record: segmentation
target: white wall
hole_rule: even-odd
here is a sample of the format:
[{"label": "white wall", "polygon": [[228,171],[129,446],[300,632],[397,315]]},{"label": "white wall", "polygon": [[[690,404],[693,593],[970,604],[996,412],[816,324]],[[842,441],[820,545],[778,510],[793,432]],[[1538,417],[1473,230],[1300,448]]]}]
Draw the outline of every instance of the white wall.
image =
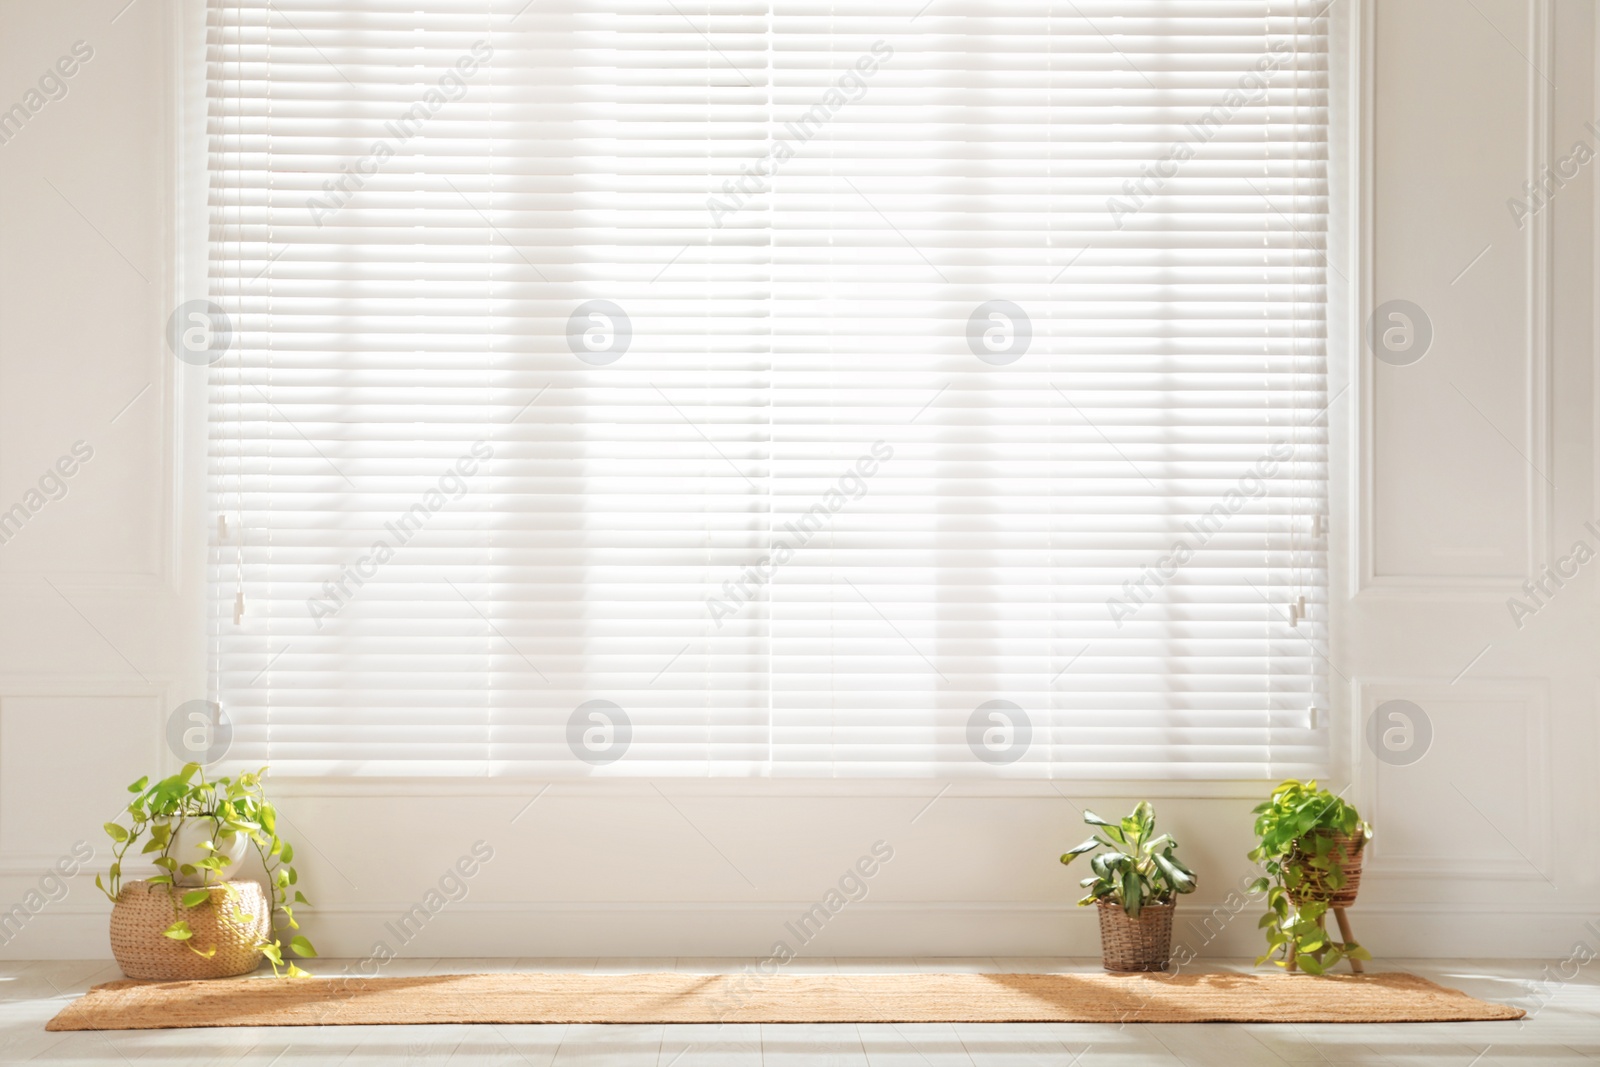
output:
[{"label": "white wall", "polygon": [[[1367,206],[1330,254],[1356,303],[1334,330],[1344,352],[1370,307],[1400,297],[1425,308],[1436,334],[1430,353],[1408,368],[1362,359],[1330,413],[1343,447],[1337,464],[1333,667],[1343,775],[1379,831],[1355,923],[1379,954],[1565,955],[1600,909],[1595,823],[1597,563],[1517,628],[1505,604],[1528,573],[1567,551],[1596,513],[1593,188],[1588,167],[1520,232],[1506,204],[1542,161],[1562,157],[1576,139],[1592,145],[1594,14],[1585,0],[1383,0],[1374,8],[1336,0],[1365,43],[1359,101],[1369,121],[1355,173]],[[175,764],[161,737],[168,711],[203,692],[194,577],[206,520],[193,506],[192,392],[199,373],[168,356],[160,335],[176,296],[177,0],[0,2],[0,107],[8,107],[80,39],[95,55],[0,153],[0,510],[11,505],[80,439],[95,455],[0,553],[0,908],[19,901],[78,839],[96,844],[127,780]],[[365,954],[476,840],[487,840],[496,856],[403,952],[420,955],[762,955],[862,855],[881,839],[894,849],[863,902],[846,907],[805,954],[1095,954],[1096,932],[1056,854],[1081,838],[1076,805],[1126,811],[1128,790],[904,783],[836,789],[828,783],[642,782],[628,786],[281,783],[278,790],[300,846],[313,934],[326,953]],[[1253,906],[1212,940],[1195,925],[1248,870],[1250,786],[1197,790],[1149,788],[1204,884],[1178,937],[1204,954],[1256,952]],[[106,956],[106,904],[84,875],[0,949],[8,957]],[[1381,762],[1360,738],[1360,722],[1389,699],[1414,700],[1433,724],[1430,751],[1410,766]]]}]

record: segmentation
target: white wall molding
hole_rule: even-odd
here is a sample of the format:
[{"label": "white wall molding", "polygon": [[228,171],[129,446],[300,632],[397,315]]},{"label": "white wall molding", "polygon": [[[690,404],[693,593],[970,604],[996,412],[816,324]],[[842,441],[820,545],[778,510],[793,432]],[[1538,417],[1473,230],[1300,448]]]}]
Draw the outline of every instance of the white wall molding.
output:
[{"label": "white wall molding", "polygon": [[[75,841],[87,841],[97,850],[93,862],[103,868],[109,864],[109,848],[100,824],[118,817],[127,802],[126,785],[138,776],[138,770],[121,779],[109,768],[157,767],[166,754],[165,731],[170,691],[161,685],[99,686],[79,683],[13,689],[0,697],[0,876],[38,877],[69,852]],[[82,711],[84,704],[99,704],[103,710],[100,720],[86,714],[80,722],[61,722],[35,708],[31,713],[16,707],[29,701],[53,710]],[[19,828],[34,832],[36,847],[19,846],[11,837]],[[127,705],[131,719],[118,722],[118,705]],[[87,767],[96,773],[85,780],[76,770]],[[37,817],[44,812],[56,813],[55,822]],[[99,733],[84,728],[86,723],[103,727]],[[11,749],[27,750],[22,758]]]},{"label": "white wall molding", "polygon": [[[791,902],[756,906],[703,902],[697,904],[637,902],[622,907],[585,903],[508,907],[474,906],[471,900],[445,906],[405,943],[395,936],[401,908],[304,911],[305,927],[325,958],[310,965],[314,972],[339,973],[342,959],[361,959],[380,941],[401,957],[711,957],[764,958],[781,939],[802,957],[1057,956],[1093,958],[1099,955],[1098,926],[1094,912],[1068,903],[1034,906],[937,902],[884,905],[870,900],[846,906],[804,945],[788,926],[810,905]],[[1563,960],[1581,939],[1600,949],[1588,927],[1600,920],[1600,901],[1589,907],[1553,909],[1492,904],[1436,906],[1357,906],[1349,912],[1359,938],[1380,957],[1457,958],[1470,948],[1474,956]],[[64,903],[45,907],[0,953],[0,958],[108,959],[107,905]],[[1183,903],[1175,918],[1174,943],[1209,959],[1254,957],[1263,947],[1254,904],[1231,914],[1223,907]]]},{"label": "white wall molding", "polygon": [[[1367,856],[1364,877],[1395,878],[1457,878],[1553,886],[1559,880],[1553,871],[1551,766],[1553,757],[1548,709],[1549,693],[1545,679],[1461,679],[1374,678],[1355,680],[1358,733],[1354,761],[1360,772],[1352,792],[1365,816],[1377,828]],[[1506,781],[1488,782],[1466,773],[1443,783],[1459,795],[1439,789],[1444,809],[1459,813],[1459,823],[1471,826],[1495,850],[1509,855],[1485,856],[1483,848],[1464,852],[1448,840],[1436,851],[1396,849],[1381,827],[1421,813],[1387,807],[1380,768],[1397,778],[1410,773],[1411,767],[1383,765],[1365,739],[1365,723],[1379,706],[1389,700],[1410,700],[1431,717],[1432,745],[1445,750],[1452,734],[1461,732],[1441,710],[1452,704],[1503,703],[1521,709],[1522,759],[1518,765],[1506,765],[1504,772],[1521,776],[1519,798],[1526,803],[1527,833],[1519,838],[1515,828],[1493,821],[1504,814],[1497,807],[1484,812],[1485,790],[1504,792]],[[1426,760],[1461,759],[1459,751],[1426,752],[1413,766],[1423,771]],[[1477,738],[1495,749],[1503,747],[1493,738]]]},{"label": "white wall molding", "polygon": [[[787,921],[813,907],[817,900],[762,901],[714,900],[547,901],[479,902],[470,899],[448,904],[438,915],[458,913],[501,917],[581,914],[592,916],[669,913],[713,918],[727,914],[768,915]],[[1015,915],[1048,915],[1067,916],[1097,924],[1096,913],[1068,899],[1052,902],[943,900],[917,901],[879,901],[869,899],[848,904],[839,916],[859,912],[902,915],[935,913],[954,916]],[[1503,903],[1396,903],[1368,904],[1363,901],[1350,909],[1351,917],[1439,915],[1460,918],[1509,914]],[[309,907],[296,916],[309,922],[358,920],[381,924],[403,916],[416,901],[397,899],[383,903],[352,907]],[[78,878],[88,890],[86,902],[65,901],[47,906],[50,913],[109,916],[111,904],[95,894],[92,864]],[[1590,906],[1514,909],[1510,914],[1535,914],[1566,918],[1578,923],[1600,918],[1600,899]],[[1199,919],[1227,906],[1227,900],[1200,900],[1184,897],[1174,920]],[[1258,919],[1266,909],[1253,902],[1236,913],[1239,919]]]},{"label": "white wall molding", "polygon": [[[1525,428],[1517,448],[1527,462],[1523,522],[1527,546],[1524,575],[1496,577],[1473,574],[1377,574],[1376,448],[1374,414],[1378,409],[1377,362],[1365,338],[1365,326],[1376,304],[1382,253],[1381,221],[1376,214],[1378,156],[1375,132],[1383,89],[1376,75],[1376,0],[1363,0],[1362,9],[1361,83],[1359,304],[1355,343],[1360,420],[1356,434],[1355,565],[1351,570],[1354,598],[1426,603],[1437,601],[1499,603],[1518,593],[1526,575],[1538,573],[1553,556],[1554,495],[1550,485],[1554,433],[1551,389],[1554,355],[1554,210],[1543,210],[1532,216],[1522,240],[1526,267],[1522,298],[1527,321],[1522,358]],[[1554,160],[1551,150],[1555,108],[1555,84],[1544,72],[1553,70],[1556,39],[1553,0],[1527,0],[1527,24],[1522,48],[1528,57],[1525,159],[1525,178],[1533,183]]]},{"label": "white wall molding", "polygon": [[171,690],[170,680],[146,672],[148,680],[141,681],[130,673],[96,675],[87,673],[69,677],[60,675],[7,673],[0,675],[0,702],[9,697],[28,696],[57,696],[66,697],[123,696],[137,698],[155,698],[165,703]]}]

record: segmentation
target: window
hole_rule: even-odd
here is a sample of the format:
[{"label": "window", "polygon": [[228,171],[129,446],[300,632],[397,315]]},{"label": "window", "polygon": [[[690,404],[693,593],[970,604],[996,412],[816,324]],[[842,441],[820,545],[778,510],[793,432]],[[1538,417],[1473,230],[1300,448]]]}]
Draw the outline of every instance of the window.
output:
[{"label": "window", "polygon": [[299,774],[1258,778],[1318,771],[1329,750],[1325,709],[1328,28],[1323,6],[1289,0],[981,0],[854,6],[816,2],[211,0],[208,16],[210,298],[229,331],[210,351],[210,485],[221,522],[212,564],[214,675],[240,757]]}]

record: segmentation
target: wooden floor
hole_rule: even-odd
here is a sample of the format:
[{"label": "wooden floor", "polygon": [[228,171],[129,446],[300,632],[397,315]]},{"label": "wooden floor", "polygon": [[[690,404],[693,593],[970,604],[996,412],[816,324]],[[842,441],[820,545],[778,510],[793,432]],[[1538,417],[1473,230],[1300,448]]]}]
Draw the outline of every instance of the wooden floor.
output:
[{"label": "wooden floor", "polygon": [[[47,1034],[43,1024],[69,999],[98,983],[121,977],[115,965],[99,961],[0,962],[0,1063],[290,1067],[435,1064],[534,1067],[577,1065],[644,1067],[888,1067],[1250,1067],[1376,1065],[1419,1067],[1600,1067],[1600,961],[1580,971],[1573,981],[1542,986],[1539,976],[1550,961],[1389,960],[1374,969],[1403,969],[1484,998],[1516,1004],[1531,1012],[1521,1023],[1341,1025],[1099,1025],[1081,1024],[628,1026],[463,1026],[280,1028]],[[749,961],[730,959],[445,959],[392,961],[384,974],[461,973],[501,970],[556,970],[621,973],[653,970],[736,971]],[[1087,971],[1099,969],[1094,960],[961,958],[900,960],[818,959],[790,963],[789,973],[897,971]],[[318,973],[338,974],[342,961],[318,960]],[[1245,962],[1211,969],[1247,969]]]}]

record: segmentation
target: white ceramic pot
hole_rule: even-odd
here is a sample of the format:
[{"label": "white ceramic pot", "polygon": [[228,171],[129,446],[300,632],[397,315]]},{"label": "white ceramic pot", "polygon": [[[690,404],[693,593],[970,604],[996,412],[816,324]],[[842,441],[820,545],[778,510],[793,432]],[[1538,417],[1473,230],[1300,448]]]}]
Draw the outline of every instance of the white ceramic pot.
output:
[{"label": "white ceramic pot", "polygon": [[[236,878],[241,860],[250,848],[250,841],[244,833],[237,834],[230,839],[216,836],[216,825],[208,818],[192,818],[181,821],[174,833],[174,842],[169,854],[181,867],[186,864],[195,864],[215,854],[226,856],[231,860],[229,865],[209,879],[212,883]],[[174,872],[174,883],[183,886],[198,886],[206,883],[203,869],[187,876],[180,870]],[[200,846],[208,840],[217,847],[217,854]]]}]

